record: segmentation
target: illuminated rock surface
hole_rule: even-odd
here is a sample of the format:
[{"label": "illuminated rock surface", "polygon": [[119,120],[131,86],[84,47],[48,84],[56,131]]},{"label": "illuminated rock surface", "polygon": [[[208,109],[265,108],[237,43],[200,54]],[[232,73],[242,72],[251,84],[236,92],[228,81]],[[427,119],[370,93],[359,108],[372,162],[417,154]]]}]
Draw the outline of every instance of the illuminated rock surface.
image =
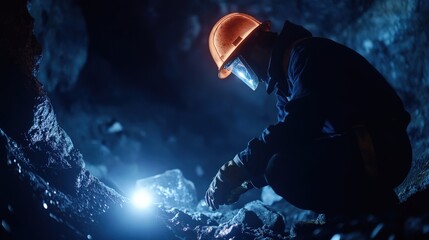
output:
[{"label": "illuminated rock surface", "polygon": [[179,169],[175,169],[166,171],[162,174],[157,175],[147,178],[138,180],[136,183],[136,189],[143,189],[151,193],[153,198],[154,202],[163,206],[166,208],[176,207],[177,208],[186,208],[191,209],[196,207],[197,201],[196,193],[194,184],[190,181],[185,178],[182,173]]}]

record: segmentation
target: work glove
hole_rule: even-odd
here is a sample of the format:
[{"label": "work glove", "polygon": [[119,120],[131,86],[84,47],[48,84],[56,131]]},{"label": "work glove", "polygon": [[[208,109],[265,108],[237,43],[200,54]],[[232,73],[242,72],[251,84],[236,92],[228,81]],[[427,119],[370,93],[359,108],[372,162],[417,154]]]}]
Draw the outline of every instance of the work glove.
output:
[{"label": "work glove", "polygon": [[238,201],[240,195],[254,187],[247,180],[244,171],[237,166],[234,161],[231,160],[224,164],[219,170],[213,179],[205,195],[205,200],[208,206],[213,210],[218,209],[219,205],[228,204],[228,205]]}]

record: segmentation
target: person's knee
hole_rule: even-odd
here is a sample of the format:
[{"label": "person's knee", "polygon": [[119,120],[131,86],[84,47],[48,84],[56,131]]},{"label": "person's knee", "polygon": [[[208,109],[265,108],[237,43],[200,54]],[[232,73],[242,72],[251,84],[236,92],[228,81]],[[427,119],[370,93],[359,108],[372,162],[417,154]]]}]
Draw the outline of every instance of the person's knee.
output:
[{"label": "person's knee", "polygon": [[283,154],[278,153],[272,156],[267,166],[265,174],[265,178],[267,182],[277,194],[281,196],[289,202],[298,207],[307,207],[303,200],[303,195],[302,190],[307,189],[306,184],[302,181],[299,166],[295,165],[300,161],[293,161],[297,160],[288,156],[288,158]]},{"label": "person's knee", "polygon": [[278,192],[278,188],[281,188],[281,184],[279,183],[283,182],[281,178],[281,177],[284,173],[283,168],[281,165],[281,154],[274,154],[269,161],[267,167],[265,171],[265,177],[267,184],[268,184],[277,192]]},{"label": "person's knee", "polygon": [[272,186],[273,188],[280,187],[283,185],[280,183],[284,183],[285,167],[285,161],[280,153],[277,153],[272,156],[268,163],[265,173],[265,178],[268,184]]},{"label": "person's knee", "polygon": [[277,162],[279,162],[280,154],[274,154],[269,161],[267,167],[266,171],[266,175],[269,175],[276,174],[277,170],[276,172],[276,165],[280,164]]},{"label": "person's knee", "polygon": [[382,146],[379,152],[380,160],[380,166],[381,176],[389,186],[394,187],[398,186],[407,176],[411,167],[412,161],[412,148],[408,136],[404,131],[404,133],[393,136],[386,140],[384,144],[380,144]]}]

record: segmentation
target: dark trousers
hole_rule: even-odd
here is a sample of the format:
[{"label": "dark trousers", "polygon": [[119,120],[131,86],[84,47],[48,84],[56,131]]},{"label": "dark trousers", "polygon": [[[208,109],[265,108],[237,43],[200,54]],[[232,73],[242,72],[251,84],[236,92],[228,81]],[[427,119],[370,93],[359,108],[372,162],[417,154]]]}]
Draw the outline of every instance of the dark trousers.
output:
[{"label": "dark trousers", "polygon": [[355,134],[347,134],[340,136],[315,140],[307,143],[296,144],[287,147],[272,157],[268,164],[265,175],[267,181],[274,191],[292,204],[299,208],[312,210],[319,213],[338,215],[349,215],[382,212],[398,204],[398,199],[393,189],[404,180],[410,169],[412,156],[410,142],[405,130],[384,130],[371,131],[377,168],[377,176],[368,176]]}]

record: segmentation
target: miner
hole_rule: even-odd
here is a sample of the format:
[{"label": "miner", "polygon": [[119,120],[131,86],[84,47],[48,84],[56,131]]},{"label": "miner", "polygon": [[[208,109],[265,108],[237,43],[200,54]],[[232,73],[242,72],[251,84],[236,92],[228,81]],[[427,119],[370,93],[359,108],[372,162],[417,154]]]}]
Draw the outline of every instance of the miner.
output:
[{"label": "miner", "polygon": [[221,18],[213,27],[209,36],[209,49],[218,69],[218,78],[225,79],[232,73],[254,91],[259,84],[264,85],[268,94],[275,92],[277,99],[278,121],[265,129],[260,136],[250,140],[245,148],[222,166],[213,179],[206,193],[205,200],[212,209],[216,209],[221,205],[235,203],[241,194],[250,189],[270,185],[276,193],[295,206],[321,213],[336,215],[351,215],[365,213],[381,213],[394,207],[400,203],[394,190],[406,177],[410,169],[412,157],[411,145],[406,130],[411,119],[400,98],[384,77],[362,56],[353,50],[330,39],[313,36],[308,30],[287,20],[279,34],[270,30],[270,21],[262,22],[245,13],[230,13]]}]

